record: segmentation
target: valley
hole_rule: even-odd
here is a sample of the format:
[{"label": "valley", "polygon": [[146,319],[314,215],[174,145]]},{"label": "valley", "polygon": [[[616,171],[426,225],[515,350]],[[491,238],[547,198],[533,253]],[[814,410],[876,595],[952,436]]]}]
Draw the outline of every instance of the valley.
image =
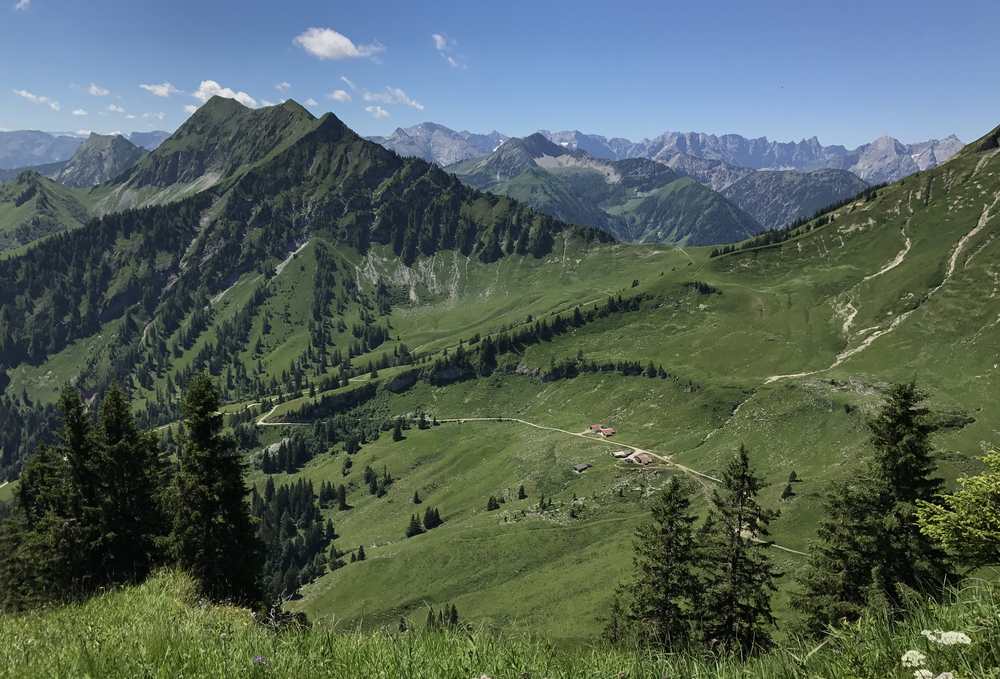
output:
[{"label": "valley", "polygon": [[[629,577],[632,533],[647,515],[650,499],[674,474],[695,480],[695,509],[702,514],[725,462],[742,443],[766,483],[761,502],[781,512],[772,525],[775,562],[784,575],[774,603],[781,621],[795,618],[789,598],[808,552],[830,483],[856,475],[868,453],[866,422],[890,382],[917,378],[944,424],[935,440],[948,478],[975,470],[974,456],[998,440],[996,327],[1000,304],[996,294],[998,160],[971,147],[947,164],[870,193],[789,231],[784,240],[718,255],[705,247],[624,244],[520,210],[518,204],[476,192],[428,166],[400,160],[351,135],[335,118],[314,119],[288,105],[252,115],[289,117],[295,128],[259,145],[198,155],[197,172],[163,173],[194,142],[181,133],[139,163],[122,185],[97,188],[103,201],[160,203],[129,223],[112,215],[82,228],[144,257],[112,278],[97,305],[77,297],[86,324],[45,349],[9,329],[5,336],[8,404],[50,404],[67,380],[94,394],[112,379],[126,381],[141,419],[166,437],[176,433],[178,387],[196,370],[208,370],[221,383],[228,423],[241,442],[254,489],[297,483],[344,485],[350,509],[324,508],[344,555],[364,547],[366,559],[314,577],[287,605],[320,625],[377,627],[435,606],[455,605],[466,620],[576,643],[599,633],[615,587]],[[313,452],[301,465],[265,474],[262,452],[297,440]],[[408,516],[437,508],[445,523],[417,537],[404,538]],[[194,123],[224,126],[251,114],[220,101]],[[56,247],[44,241],[10,260],[4,276],[31,276],[31,255]],[[652,454],[647,466],[618,461],[609,453],[625,448]],[[392,477],[382,496],[366,489],[365,469]],[[580,433],[594,421],[618,430],[607,440]],[[375,189],[385,198],[366,218],[366,192]],[[510,337],[490,362],[483,347]],[[793,470],[799,478],[789,498],[781,490]],[[456,214],[454,237],[438,220]],[[389,435],[395,421],[406,423],[399,441]],[[257,199],[251,209],[241,201],[251,186]],[[90,257],[109,262],[98,240]],[[489,497],[503,498],[498,510],[486,510]],[[394,195],[411,196],[390,214]],[[38,281],[39,301],[55,294]],[[7,458],[12,480],[20,460]],[[50,310],[36,301],[35,317]]]}]

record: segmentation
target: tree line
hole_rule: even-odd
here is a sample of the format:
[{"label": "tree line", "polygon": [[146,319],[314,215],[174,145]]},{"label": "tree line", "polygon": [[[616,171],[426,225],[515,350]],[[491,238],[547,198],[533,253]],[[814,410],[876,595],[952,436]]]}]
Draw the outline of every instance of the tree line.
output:
[{"label": "tree line", "polygon": [[41,446],[24,467],[12,512],[0,528],[0,594],[4,608],[13,609],[83,597],[104,587],[142,581],[156,566],[175,565],[191,573],[206,598],[254,605],[264,600],[261,585],[262,548],[251,519],[241,458],[231,437],[223,434],[218,393],[210,378],[201,374],[188,385],[183,404],[184,422],[174,462],[162,450],[155,435],[138,429],[127,397],[119,387],[111,386],[96,416],[92,418],[78,392],[67,385],[60,397],[63,425],[56,443]]}]

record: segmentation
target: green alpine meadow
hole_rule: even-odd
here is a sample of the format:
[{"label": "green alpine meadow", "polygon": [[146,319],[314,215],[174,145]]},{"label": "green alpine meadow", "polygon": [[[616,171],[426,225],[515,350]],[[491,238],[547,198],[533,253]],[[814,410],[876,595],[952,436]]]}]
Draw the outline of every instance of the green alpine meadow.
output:
[{"label": "green alpine meadow", "polygon": [[[843,111],[817,110],[812,75],[873,77],[857,54],[833,71],[823,60],[841,47],[791,41],[779,80],[801,94],[801,106],[769,103],[750,62],[778,52],[764,18],[794,34],[806,25],[767,1],[755,17],[637,3],[620,8],[542,8],[516,31],[479,9],[395,7],[383,18],[362,8],[262,7],[72,8],[57,17],[44,1],[20,0],[8,17],[39,39],[67,20],[136,49],[135,63],[101,64],[114,47],[73,37],[38,62],[62,65],[69,88],[23,68],[0,99],[0,600],[0,678],[265,677],[505,678],[1000,679],[1000,127],[994,102],[941,98],[918,111],[910,87],[857,82]],[[661,130],[664,110],[714,129],[819,129],[846,144]],[[719,55],[696,53],[686,33],[668,50],[653,28],[671,19],[697,33],[716,25]],[[723,53],[737,73],[718,72],[728,91],[660,68],[713,69]],[[622,55],[589,55],[557,27],[571,27],[595,46],[602,27]],[[188,37],[225,80],[191,76]],[[953,22],[918,7],[910,35]],[[801,12],[845,28],[848,17],[809,7]],[[962,49],[988,48],[977,28]],[[243,39],[273,59],[243,56]],[[455,131],[429,117],[492,132]],[[603,131],[550,130],[554,121]],[[571,88],[595,87],[587,104]],[[907,144],[883,132],[897,124]],[[900,109],[883,116],[884,96]]]}]

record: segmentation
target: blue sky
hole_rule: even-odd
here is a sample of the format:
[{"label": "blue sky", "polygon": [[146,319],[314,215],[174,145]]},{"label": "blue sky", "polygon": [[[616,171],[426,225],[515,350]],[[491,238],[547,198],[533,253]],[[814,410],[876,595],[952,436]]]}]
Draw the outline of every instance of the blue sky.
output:
[{"label": "blue sky", "polygon": [[857,145],[885,133],[909,142],[956,133],[967,142],[1000,123],[1000,2],[850,1],[629,2],[465,1],[274,2],[99,0],[0,0],[0,129],[127,131],[176,128],[207,95],[220,91],[258,106],[292,97],[318,114],[330,110],[362,134],[383,134],[427,119],[460,129],[524,135],[539,129],[572,129],[637,139],[673,130],[739,134],[791,141],[815,135],[825,144]]}]

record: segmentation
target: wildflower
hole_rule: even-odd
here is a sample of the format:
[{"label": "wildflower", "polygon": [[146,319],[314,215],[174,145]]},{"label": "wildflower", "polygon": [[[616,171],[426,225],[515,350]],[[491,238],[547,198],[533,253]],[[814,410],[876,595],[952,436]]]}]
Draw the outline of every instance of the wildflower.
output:
[{"label": "wildflower", "polygon": [[926,655],[918,650],[908,650],[902,656],[901,661],[904,668],[919,668],[924,666],[926,662]]},{"label": "wildflower", "polygon": [[935,679],[933,674],[930,670],[924,669],[919,669],[913,672],[914,679]]},{"label": "wildflower", "polygon": [[940,645],[947,646],[962,644],[963,645],[968,645],[972,643],[971,638],[963,632],[957,631],[948,631],[936,630],[932,631],[924,630],[920,633],[930,641]]},{"label": "wildflower", "polygon": [[253,665],[267,665],[268,662],[266,657],[259,655],[253,656]]}]

